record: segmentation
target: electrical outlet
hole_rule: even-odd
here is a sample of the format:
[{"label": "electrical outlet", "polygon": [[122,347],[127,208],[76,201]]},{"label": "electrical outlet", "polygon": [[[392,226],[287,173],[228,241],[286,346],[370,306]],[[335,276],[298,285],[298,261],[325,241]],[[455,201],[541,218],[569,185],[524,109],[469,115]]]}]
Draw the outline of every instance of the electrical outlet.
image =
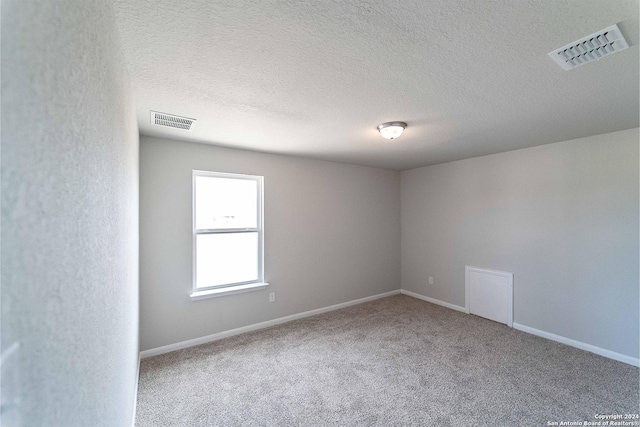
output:
[{"label": "electrical outlet", "polygon": [[432,285],[434,284],[434,280],[432,276],[429,276],[428,278],[428,282],[431,286]]},{"label": "electrical outlet", "polygon": [[275,302],[276,299],[275,292],[271,292],[273,293],[269,293],[269,302],[271,303]]}]

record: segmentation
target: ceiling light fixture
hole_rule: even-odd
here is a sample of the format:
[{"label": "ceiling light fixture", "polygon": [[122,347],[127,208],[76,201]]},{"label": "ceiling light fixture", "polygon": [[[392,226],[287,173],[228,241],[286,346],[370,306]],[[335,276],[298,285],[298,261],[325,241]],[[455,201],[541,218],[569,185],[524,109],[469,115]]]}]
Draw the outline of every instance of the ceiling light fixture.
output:
[{"label": "ceiling light fixture", "polygon": [[395,139],[401,136],[407,126],[406,122],[395,121],[383,123],[377,126],[377,129],[380,133],[385,139]]}]

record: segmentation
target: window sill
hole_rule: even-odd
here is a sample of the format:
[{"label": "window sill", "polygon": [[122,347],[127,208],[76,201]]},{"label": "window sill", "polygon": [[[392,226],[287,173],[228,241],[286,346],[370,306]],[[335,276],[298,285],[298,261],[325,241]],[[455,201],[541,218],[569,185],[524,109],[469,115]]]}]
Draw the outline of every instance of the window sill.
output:
[{"label": "window sill", "polygon": [[266,289],[269,283],[261,282],[253,283],[240,285],[221,288],[198,291],[195,291],[190,294],[190,297],[192,301],[204,299],[211,298],[219,297],[248,292],[261,290]]}]

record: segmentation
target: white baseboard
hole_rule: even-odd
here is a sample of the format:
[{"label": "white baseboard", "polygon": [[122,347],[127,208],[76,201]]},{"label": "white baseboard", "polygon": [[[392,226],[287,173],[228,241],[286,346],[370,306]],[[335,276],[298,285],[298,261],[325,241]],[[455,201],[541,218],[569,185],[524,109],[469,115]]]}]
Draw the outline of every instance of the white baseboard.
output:
[{"label": "white baseboard", "polygon": [[466,313],[466,308],[453,304],[439,300],[428,297],[410,291],[404,290],[399,291],[405,295],[422,300],[454,310]]},{"label": "white baseboard", "polygon": [[[544,338],[577,348],[605,357],[631,365],[640,367],[640,359],[618,353],[568,338],[533,328],[514,322],[512,328],[525,332]],[[466,308],[438,300],[405,290],[400,290],[402,294],[426,301],[435,304],[458,311],[466,313]]]},{"label": "white baseboard", "polygon": [[138,359],[136,373],[136,378],[134,396],[133,416],[132,423],[132,427],[135,427],[136,418],[137,402],[137,397],[139,384],[140,366],[140,364],[141,356],[139,352],[138,357]]},{"label": "white baseboard", "polygon": [[146,358],[178,350],[211,342],[225,338],[285,323],[295,320],[316,315],[375,300],[399,294],[401,290],[396,290],[372,296],[346,302],[304,312],[250,325],[197,338],[142,351],[139,357]]},{"label": "white baseboard", "polygon": [[525,332],[544,338],[558,342],[567,345],[590,352],[615,360],[635,366],[640,367],[640,359],[618,353],[568,338],[533,328],[517,323],[513,323],[513,328]]},{"label": "white baseboard", "polygon": [[[466,313],[466,308],[428,297],[406,290],[396,290],[381,294],[350,301],[279,318],[202,337],[184,341],[140,352],[140,359],[146,358],[178,350],[211,342],[236,335],[257,330],[324,313],[394,295],[402,294],[461,312]],[[512,328],[577,348],[634,366],[640,367],[640,359],[618,353],[568,338],[533,328],[514,322]],[[137,378],[136,380],[136,403],[137,399]],[[135,406],[134,408],[134,423],[135,421]],[[139,375],[139,362],[138,364],[138,377]]]}]

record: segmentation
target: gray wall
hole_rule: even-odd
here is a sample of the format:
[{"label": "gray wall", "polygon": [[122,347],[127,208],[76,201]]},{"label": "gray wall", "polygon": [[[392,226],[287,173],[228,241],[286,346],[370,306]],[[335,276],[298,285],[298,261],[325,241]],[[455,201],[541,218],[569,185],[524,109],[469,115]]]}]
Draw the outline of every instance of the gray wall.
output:
[{"label": "gray wall", "polygon": [[[141,348],[145,350],[293,314],[399,289],[400,221],[399,172],[314,160],[266,154],[142,136],[140,158],[140,204]],[[265,188],[265,276],[270,285],[266,290],[197,301],[190,301],[192,274],[191,195],[191,173],[192,169],[263,175]],[[276,292],[276,303],[268,303],[268,292]]]},{"label": "gray wall", "polygon": [[[639,247],[639,214],[638,129],[624,131],[406,171],[401,174],[402,225],[401,280],[403,289],[464,307],[464,265],[514,272],[514,322],[634,357],[638,357]],[[428,276],[434,276],[434,285],[428,285]]]},{"label": "gray wall", "polygon": [[16,342],[19,348],[3,367],[2,400],[21,399],[20,405],[3,412],[3,426],[16,425],[19,420],[25,426],[115,426],[132,425],[138,353],[138,226],[138,134],[111,1],[84,0],[2,1],[2,132],[1,187],[2,355]]}]

